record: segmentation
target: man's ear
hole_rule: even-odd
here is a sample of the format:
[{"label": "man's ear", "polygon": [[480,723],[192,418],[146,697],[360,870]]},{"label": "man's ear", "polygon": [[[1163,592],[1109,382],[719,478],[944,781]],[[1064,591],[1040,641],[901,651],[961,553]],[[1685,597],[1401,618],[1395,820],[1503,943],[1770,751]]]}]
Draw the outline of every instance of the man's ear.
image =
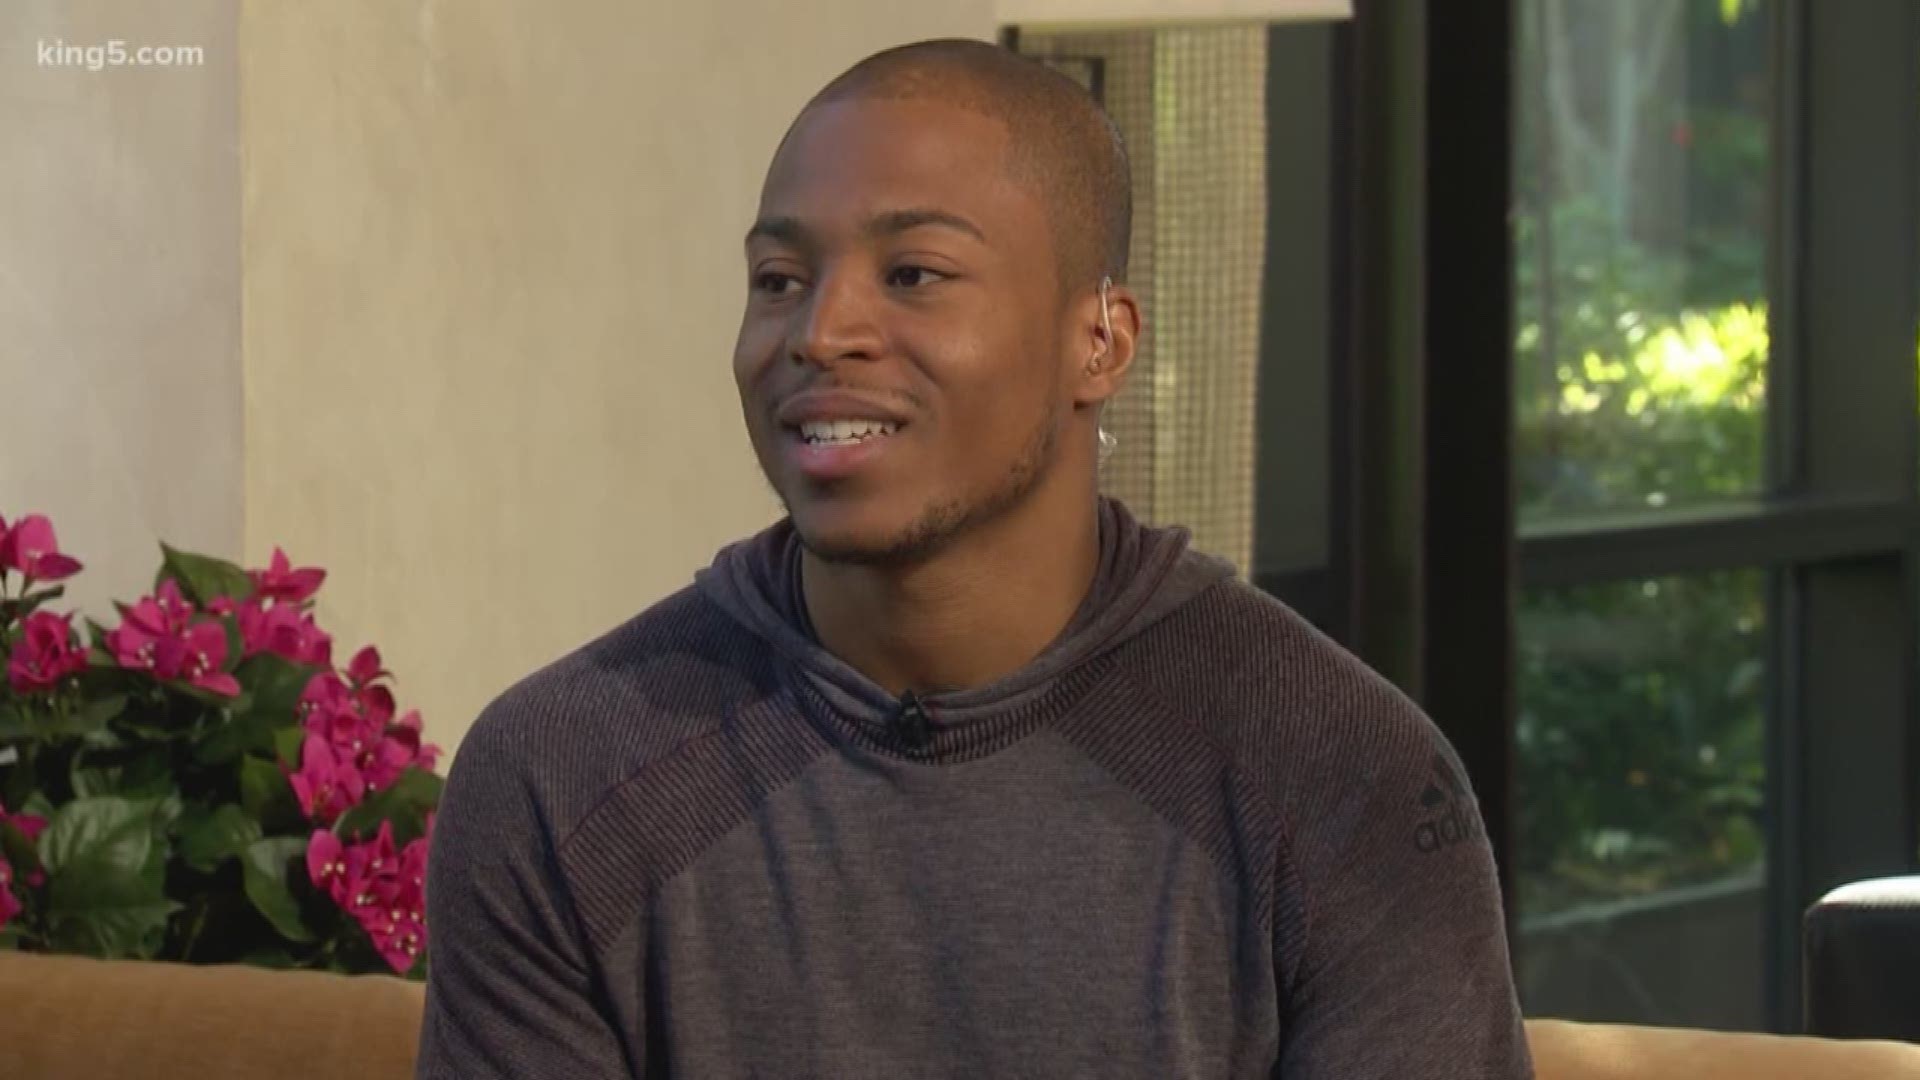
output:
[{"label": "man's ear", "polygon": [[1074,402],[1078,406],[1093,406],[1110,399],[1120,391],[1135,358],[1139,339],[1144,330],[1144,321],[1137,295],[1125,285],[1112,285],[1102,290],[1097,288],[1084,305],[1085,313],[1078,323],[1082,331],[1075,336],[1086,345],[1082,368],[1075,382]]}]

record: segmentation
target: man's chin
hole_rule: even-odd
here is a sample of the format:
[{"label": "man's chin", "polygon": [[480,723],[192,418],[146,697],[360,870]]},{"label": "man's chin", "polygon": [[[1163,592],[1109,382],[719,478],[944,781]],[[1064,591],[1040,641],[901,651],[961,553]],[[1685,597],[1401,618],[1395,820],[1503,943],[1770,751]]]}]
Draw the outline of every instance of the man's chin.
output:
[{"label": "man's chin", "polygon": [[949,537],[956,520],[935,508],[927,508],[916,514],[889,513],[880,507],[852,507],[790,504],[789,510],[801,543],[813,555],[825,563],[872,566],[909,565],[935,555]]}]

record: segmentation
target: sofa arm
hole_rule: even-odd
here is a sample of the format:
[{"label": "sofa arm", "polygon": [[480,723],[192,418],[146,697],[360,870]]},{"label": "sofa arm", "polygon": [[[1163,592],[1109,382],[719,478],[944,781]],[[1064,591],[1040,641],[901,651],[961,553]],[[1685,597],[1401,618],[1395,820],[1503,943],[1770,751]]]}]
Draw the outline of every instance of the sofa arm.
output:
[{"label": "sofa arm", "polygon": [[1920,1043],[1920,875],[1867,880],[1839,887],[1811,906],[1805,915],[1803,992],[1808,1034],[1838,1038],[1892,1039]]},{"label": "sofa arm", "polygon": [[423,984],[380,975],[352,976],[234,966],[202,966],[0,951],[0,1076],[7,1080],[308,1080],[411,1080],[423,1001]]}]

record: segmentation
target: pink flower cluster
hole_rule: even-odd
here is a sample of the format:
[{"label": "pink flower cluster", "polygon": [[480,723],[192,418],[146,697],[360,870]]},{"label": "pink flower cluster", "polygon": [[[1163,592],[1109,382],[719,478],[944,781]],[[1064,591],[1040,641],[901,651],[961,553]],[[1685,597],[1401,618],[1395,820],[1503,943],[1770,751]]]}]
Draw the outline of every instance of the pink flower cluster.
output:
[{"label": "pink flower cluster", "polygon": [[288,776],[307,818],[317,824],[330,824],[366,796],[392,784],[411,766],[432,770],[440,752],[437,746],[421,744],[421,715],[414,709],[396,719],[394,700],[378,650],[368,645],[355,655],[344,674],[326,671],[310,680],[297,707],[305,733],[299,769]]},{"label": "pink flower cluster", "polygon": [[307,603],[325,580],[325,571],[317,568],[292,568],[285,553],[276,546],[268,570],[247,572],[254,585],[254,594],[237,603],[223,596],[208,605],[212,613],[234,617],[243,641],[243,659],[263,652],[275,654],[297,663],[327,668],[332,662],[332,638],[317,626]]},{"label": "pink flower cluster", "polygon": [[306,855],[310,880],[361,925],[383,958],[397,973],[406,974],[426,947],[425,882],[432,815],[426,819],[426,834],[396,853],[391,823],[383,823],[374,840],[347,845],[330,830],[313,832]]},{"label": "pink flower cluster", "polygon": [[[23,910],[23,905],[13,891],[14,870],[4,855],[0,855],[0,927],[4,926]],[[47,825],[46,818],[22,813],[9,815],[4,806],[0,803],[0,824],[10,824],[16,828],[30,841],[35,841]],[[44,873],[35,869],[27,875],[26,884],[35,888],[44,883]]]},{"label": "pink flower cluster", "polygon": [[82,564],[59,551],[54,529],[49,519],[45,515],[31,514],[19,519],[12,527],[0,516],[0,579],[8,571],[19,571],[29,581],[56,582],[71,576],[82,569]]},{"label": "pink flower cluster", "polygon": [[87,652],[75,643],[70,616],[41,611],[29,615],[22,623],[22,637],[8,660],[7,671],[9,681],[14,690],[21,694],[53,691],[62,680],[83,670],[88,666]]},{"label": "pink flower cluster", "polygon": [[177,584],[171,578],[162,582],[156,593],[123,610],[122,625],[106,634],[106,645],[123,668],[147,671],[160,680],[181,680],[214,693],[235,697],[241,690],[235,677],[224,671],[228,650],[226,630],[217,620],[205,617],[182,594]]}]

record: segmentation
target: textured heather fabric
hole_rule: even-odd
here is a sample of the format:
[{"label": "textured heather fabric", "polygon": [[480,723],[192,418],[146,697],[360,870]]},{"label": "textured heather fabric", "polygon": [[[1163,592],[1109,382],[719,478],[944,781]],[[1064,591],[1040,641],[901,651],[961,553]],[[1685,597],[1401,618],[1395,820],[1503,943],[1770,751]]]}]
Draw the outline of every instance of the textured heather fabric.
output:
[{"label": "textured heather fabric", "polygon": [[1086,601],[1061,637],[1029,666],[990,686],[925,695],[930,742],[897,722],[898,702],[814,640],[796,584],[799,549],[789,522],[725,549],[693,585],[511,689],[485,712],[461,746],[438,817],[427,886],[433,947],[418,1075],[426,1078],[1181,1078],[1199,1080],[1531,1077],[1489,850],[1456,756],[1413,704],[1278,603],[1238,581],[1224,563],[1186,549],[1185,532],[1144,527],[1112,500],[1101,503],[1101,563]]}]

